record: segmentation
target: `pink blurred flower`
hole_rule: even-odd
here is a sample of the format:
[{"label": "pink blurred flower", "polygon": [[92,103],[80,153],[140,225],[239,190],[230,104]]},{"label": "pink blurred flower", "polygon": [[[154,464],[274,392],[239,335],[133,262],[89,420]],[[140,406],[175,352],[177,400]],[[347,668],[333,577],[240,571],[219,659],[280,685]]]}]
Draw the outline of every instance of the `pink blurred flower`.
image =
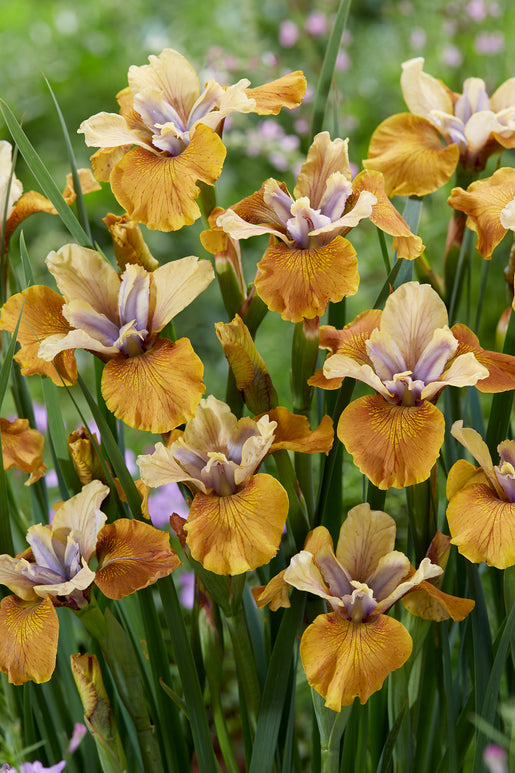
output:
[{"label": "pink blurred flower", "polygon": [[485,5],[484,0],[470,0],[466,7],[466,11],[469,16],[473,21],[480,22],[486,18],[487,14],[487,10]]},{"label": "pink blurred flower", "polygon": [[346,51],[340,50],[337,57],[335,64],[335,68],[340,71],[345,71],[349,70],[351,62],[350,58]]},{"label": "pink blurred flower", "polygon": [[424,47],[426,42],[426,33],[424,29],[420,27],[415,27],[412,31],[410,37],[410,43],[413,49],[420,49]]},{"label": "pink blurred flower", "polygon": [[284,132],[282,128],[275,120],[271,119],[266,119],[261,123],[259,127],[259,131],[263,139],[269,140],[276,139],[282,136]]},{"label": "pink blurred flower", "polygon": [[449,45],[443,50],[442,57],[443,62],[450,67],[457,67],[461,65],[463,61],[463,56],[457,47],[453,45]]},{"label": "pink blurred flower", "polygon": [[[67,763],[63,760],[55,765],[48,767],[43,767],[42,763],[38,761],[32,762],[27,762],[20,764],[19,773],[61,773]],[[5,763],[0,769],[0,773],[18,773],[17,769],[13,767],[10,767],[8,763]]]},{"label": "pink blurred flower", "polygon": [[327,20],[325,14],[314,10],[308,17],[305,24],[305,29],[308,34],[317,37],[325,34],[327,26]]},{"label": "pink blurred flower", "polygon": [[295,135],[286,135],[279,140],[279,145],[282,150],[286,152],[290,152],[299,148],[300,142],[299,138]]},{"label": "pink blurred flower", "polygon": [[474,43],[475,52],[479,54],[489,55],[496,54],[504,50],[504,36],[502,32],[499,31],[491,33],[482,33],[477,36]]},{"label": "pink blurred flower", "polygon": [[297,26],[292,20],[286,20],[281,23],[279,30],[279,41],[282,46],[286,48],[294,46],[297,41],[299,35],[299,31]]},{"label": "pink blurred flower", "polygon": [[85,725],[81,723],[75,723],[73,733],[68,748],[67,753],[72,754],[78,747],[82,739],[87,732],[87,729]]},{"label": "pink blurred flower", "polygon": [[294,125],[296,130],[299,135],[304,135],[308,134],[310,126],[308,121],[302,118],[295,121]]},{"label": "pink blurred flower", "polygon": [[153,525],[157,528],[167,528],[169,524],[169,518],[174,512],[186,519],[188,514],[188,509],[177,483],[168,483],[156,489],[149,495],[148,504],[149,514]]},{"label": "pink blurred flower", "polygon": [[180,602],[185,609],[192,609],[194,605],[195,591],[195,575],[193,571],[183,571],[179,578],[181,589],[179,593]]},{"label": "pink blurred flower", "polygon": [[508,756],[506,750],[496,744],[490,744],[485,749],[483,753],[483,760],[490,773],[508,773]]}]

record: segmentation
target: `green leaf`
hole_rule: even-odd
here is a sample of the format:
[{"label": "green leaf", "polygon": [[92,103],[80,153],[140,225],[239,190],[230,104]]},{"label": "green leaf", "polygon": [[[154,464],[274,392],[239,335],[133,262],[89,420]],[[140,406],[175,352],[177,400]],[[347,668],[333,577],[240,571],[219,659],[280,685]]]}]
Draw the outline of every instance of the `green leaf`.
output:
[{"label": "green leaf", "polygon": [[14,141],[22,154],[26,162],[47,198],[51,201],[61,219],[73,238],[78,244],[91,246],[91,242],[87,234],[81,226],[66,203],[59,189],[23,130],[12,111],[5,101],[0,98],[0,110]]}]

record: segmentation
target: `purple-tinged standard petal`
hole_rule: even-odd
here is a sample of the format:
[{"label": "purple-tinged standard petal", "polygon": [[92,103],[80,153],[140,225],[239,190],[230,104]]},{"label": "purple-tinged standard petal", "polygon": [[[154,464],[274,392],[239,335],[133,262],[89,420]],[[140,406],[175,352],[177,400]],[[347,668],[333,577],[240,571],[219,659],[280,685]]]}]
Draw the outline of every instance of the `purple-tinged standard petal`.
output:
[{"label": "purple-tinged standard petal", "polygon": [[341,598],[352,593],[351,577],[349,573],[340,563],[329,546],[327,546],[316,552],[316,561],[329,588],[333,596]]},{"label": "purple-tinged standard petal", "polygon": [[342,172],[337,172],[330,175],[326,182],[326,189],[322,197],[320,204],[320,211],[332,221],[334,221],[341,217],[344,211],[347,200],[352,193],[352,183]]},{"label": "purple-tinged standard petal", "polygon": [[397,343],[390,334],[375,329],[372,333],[369,339],[365,342],[368,355],[373,364],[377,376],[384,382],[393,378],[396,374],[411,373],[407,365],[400,349]]},{"label": "purple-tinged standard petal", "polygon": [[500,456],[499,466],[494,467],[497,479],[503,490],[510,502],[515,502],[515,441],[511,440],[507,440],[498,445],[498,449]]},{"label": "purple-tinged standard petal", "polygon": [[120,327],[134,321],[138,330],[146,329],[148,324],[149,306],[149,296],[150,276],[148,272],[140,266],[136,265],[129,265],[123,273],[119,293],[118,306],[120,322]]},{"label": "purple-tinged standard petal", "polygon": [[413,374],[414,378],[419,379],[426,384],[438,380],[442,374],[447,362],[455,353],[459,343],[450,330],[445,328],[435,330],[432,340],[429,342],[420,356],[413,370]]}]

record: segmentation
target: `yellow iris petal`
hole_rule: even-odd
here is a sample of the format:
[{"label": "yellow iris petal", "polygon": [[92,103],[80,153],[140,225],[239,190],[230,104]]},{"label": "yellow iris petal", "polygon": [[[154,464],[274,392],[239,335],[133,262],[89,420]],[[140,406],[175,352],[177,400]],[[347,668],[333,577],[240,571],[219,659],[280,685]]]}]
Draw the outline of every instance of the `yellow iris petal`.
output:
[{"label": "yellow iris petal", "polygon": [[24,601],[12,595],[3,599],[0,606],[0,670],[7,674],[10,682],[19,685],[31,680],[38,684],[50,680],[55,667],[57,649],[59,625],[56,611],[49,596],[42,601]]}]

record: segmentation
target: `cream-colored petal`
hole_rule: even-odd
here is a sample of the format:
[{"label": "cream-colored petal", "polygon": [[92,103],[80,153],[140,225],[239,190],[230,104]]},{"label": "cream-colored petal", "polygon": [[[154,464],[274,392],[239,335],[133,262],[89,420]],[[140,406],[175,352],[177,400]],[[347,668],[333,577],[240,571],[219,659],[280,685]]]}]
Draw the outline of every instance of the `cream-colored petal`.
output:
[{"label": "cream-colored petal", "polygon": [[388,297],[382,314],[380,329],[389,333],[398,345],[404,357],[409,369],[413,368],[427,345],[432,339],[435,328],[447,327],[448,321],[447,311],[443,301],[429,284],[420,284],[416,282],[408,282],[403,284]]},{"label": "cream-colored petal", "polygon": [[326,600],[334,607],[344,609],[343,601],[330,592],[323,575],[314,560],[314,555],[304,550],[293,556],[287,569],[284,574],[284,579],[286,582],[299,590],[310,592]]},{"label": "cream-colored petal", "polygon": [[368,503],[363,503],[351,509],[341,527],[336,552],[336,556],[340,562],[349,572],[352,578],[364,582],[374,572],[382,556],[389,553],[394,549],[396,529],[395,521],[389,515],[382,511],[373,511]]},{"label": "cream-colored petal", "polygon": [[446,385],[461,387],[475,385],[479,380],[489,377],[489,372],[487,368],[479,363],[472,352],[468,352],[455,358],[448,369],[444,371],[441,378],[436,382],[428,384],[422,391],[421,395],[422,399],[432,399],[441,388]]},{"label": "cream-colored petal", "polygon": [[249,223],[244,220],[231,209],[229,209],[217,218],[216,225],[221,228],[234,239],[244,239],[265,234],[269,234],[277,237],[287,244],[291,244],[294,242],[289,239],[281,232],[268,226],[261,226],[263,225]]},{"label": "cream-colored petal", "polygon": [[86,332],[82,330],[73,330],[66,335],[58,334],[47,337],[40,345],[37,356],[44,360],[49,361],[53,360],[58,353],[71,349],[79,348],[99,353],[108,357],[113,357],[119,354],[120,350],[114,346],[107,346],[92,337]]},{"label": "cream-colored petal", "polygon": [[377,199],[375,195],[367,191],[361,191],[354,207],[337,220],[328,225],[317,229],[310,232],[310,236],[316,236],[324,234],[326,238],[334,238],[342,229],[346,229],[354,227],[362,220],[371,216],[373,206],[377,203]]},{"label": "cream-colored petal", "polygon": [[515,77],[512,77],[500,85],[490,98],[490,104],[491,108],[495,113],[505,109],[512,108],[515,106]]},{"label": "cream-colored petal", "polygon": [[35,581],[28,577],[22,572],[23,568],[28,566],[29,562],[26,559],[13,557],[6,554],[0,555],[0,584],[4,585],[10,589],[13,593],[21,599],[26,600],[35,599],[37,595],[34,590]]},{"label": "cream-colored petal", "polygon": [[109,488],[97,480],[95,480],[83,487],[82,491],[62,504],[57,510],[52,523],[52,532],[57,532],[61,529],[75,532],[79,545],[81,555],[88,563],[96,548],[97,535],[107,519],[107,517],[99,508],[109,492]]},{"label": "cream-colored petal", "polygon": [[294,198],[298,199],[303,196],[308,197],[314,210],[320,208],[321,201],[326,191],[326,184],[330,175],[338,172],[343,174],[349,181],[352,177],[348,156],[348,138],[344,140],[340,139],[331,140],[328,132],[322,132],[316,135],[308,152],[306,160],[301,168],[294,191]]},{"label": "cream-colored petal", "polygon": [[366,364],[361,365],[349,357],[338,354],[329,356],[325,361],[323,368],[323,373],[326,379],[350,377],[357,379],[369,385],[386,399],[390,399],[392,397],[370,365]]},{"label": "cream-colored petal", "polygon": [[76,300],[65,304],[62,309],[63,315],[72,328],[76,328],[85,332],[92,338],[107,347],[112,347],[119,336],[119,326],[107,318],[106,315],[99,312],[92,308],[90,304],[82,300]]},{"label": "cream-colored petal", "polygon": [[76,244],[67,244],[55,252],[51,252],[46,259],[47,268],[54,277],[59,290],[66,302],[74,300],[83,300],[90,304],[96,311],[104,314],[113,321],[117,321],[118,311],[118,298],[120,283],[119,274],[101,256],[98,252],[80,246]]},{"label": "cream-colored petal", "polygon": [[139,468],[142,481],[147,485],[153,487],[157,487],[165,485],[171,482],[176,482],[193,483],[202,493],[207,493],[207,490],[200,478],[190,477],[175,459],[173,455],[174,451],[173,445],[168,449],[161,443],[157,443],[152,454],[141,455],[137,457],[136,461]]},{"label": "cream-colored petal", "polygon": [[157,269],[151,276],[152,294],[155,294],[155,304],[150,327],[153,332],[158,332],[174,317],[194,300],[210,283],[214,277],[214,272],[210,262],[190,256],[166,264]]},{"label": "cream-colored petal", "polygon": [[139,131],[130,128],[125,119],[121,115],[104,112],[100,112],[81,123],[78,132],[84,134],[86,145],[90,147],[109,148],[137,145],[152,150],[150,143],[151,137],[150,131],[145,131],[144,127]]},{"label": "cream-colored petal", "polygon": [[424,58],[418,57],[407,61],[402,64],[401,87],[404,99],[409,109],[413,114],[421,116],[431,120],[431,110],[439,110],[453,115],[454,109],[450,91],[443,83],[423,71]]},{"label": "cream-colored petal", "polygon": [[467,153],[472,157],[478,156],[487,143],[490,136],[496,132],[501,132],[506,128],[498,120],[495,114],[490,111],[481,111],[472,115],[465,125],[465,135],[467,143]]},{"label": "cream-colored petal", "polygon": [[421,562],[419,567],[414,574],[405,581],[401,583],[391,592],[389,596],[382,600],[378,605],[376,609],[376,613],[381,613],[385,612],[414,587],[423,581],[439,576],[443,574],[443,569],[439,566],[432,564],[429,558],[425,557]]},{"label": "cream-colored petal", "polygon": [[482,468],[488,479],[493,489],[496,491],[500,498],[504,498],[502,488],[498,482],[491,456],[488,447],[477,431],[471,428],[464,428],[462,419],[454,422],[451,429],[451,433],[469,452]]},{"label": "cream-colored petal", "polygon": [[128,80],[131,91],[135,94],[146,88],[156,88],[162,91],[165,98],[173,107],[186,124],[187,118],[200,93],[200,88],[198,78],[194,69],[184,56],[172,49],[166,48],[158,56],[149,55],[149,65],[137,66],[130,66],[128,74]]},{"label": "cream-colored petal", "polygon": [[95,573],[87,566],[83,566],[81,570],[71,579],[60,583],[35,585],[34,590],[39,597],[44,598],[48,595],[55,597],[60,596],[70,597],[77,591],[84,591],[92,585],[95,579]]}]

